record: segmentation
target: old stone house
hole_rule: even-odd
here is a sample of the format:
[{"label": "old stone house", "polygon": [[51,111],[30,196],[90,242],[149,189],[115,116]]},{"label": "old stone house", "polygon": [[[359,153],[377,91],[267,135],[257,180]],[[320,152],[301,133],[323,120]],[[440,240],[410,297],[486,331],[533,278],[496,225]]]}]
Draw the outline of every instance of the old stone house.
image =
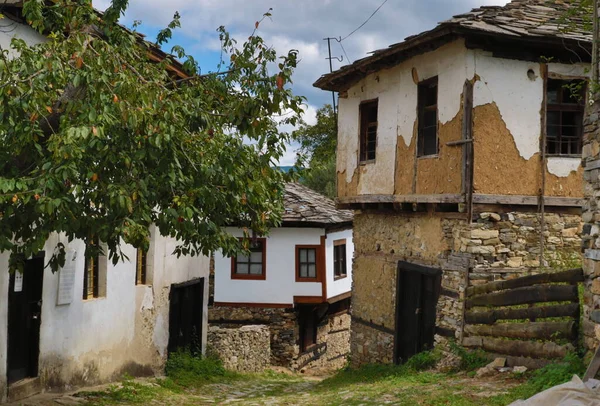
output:
[{"label": "old stone house", "polygon": [[436,28],[406,39],[317,80],[315,87],[339,93],[338,148],[337,152],[338,208],[355,209],[354,226],[355,258],[353,268],[351,359],[356,364],[371,362],[400,362],[446,338],[463,339],[464,290],[469,286],[575,264],[579,261],[583,170],[581,163],[585,87],[591,47],[590,34],[573,28],[566,33],[559,24],[569,7],[569,2],[537,0],[515,0],[503,7],[482,7],[439,24]]},{"label": "old stone house", "polygon": [[[135,376],[162,373],[169,350],[194,345],[202,352],[206,344],[208,288],[209,258],[205,257],[179,257],[172,254],[177,244],[175,240],[163,237],[153,228],[149,251],[143,252],[124,244],[121,248],[130,260],[114,265],[103,256],[85,259],[85,242],[78,240],[68,242],[64,236],[55,234],[47,241],[40,255],[27,261],[24,273],[9,273],[9,252],[0,253],[0,402],[16,400],[42,390],[63,390],[120,379],[126,373]],[[16,2],[14,11],[9,5],[3,8],[4,22],[12,28],[0,31],[0,48],[7,49],[13,37],[19,37],[31,45],[43,42],[45,38],[16,17],[23,2],[7,1],[8,5]],[[46,266],[58,243],[64,243],[67,253],[65,266],[55,274]]]},{"label": "old stone house", "polygon": [[[269,236],[251,241],[250,256],[226,257],[219,253],[214,254],[214,302],[209,308],[209,322],[211,326],[236,327],[243,325],[268,325],[270,330],[271,364],[298,369],[313,367],[342,367],[345,363],[349,348],[350,323],[349,308],[352,279],[353,237],[351,212],[336,209],[333,201],[300,184],[287,183],[284,197],[285,210],[281,226],[271,230]],[[229,230],[233,234],[243,238],[243,230],[233,227]]]}]

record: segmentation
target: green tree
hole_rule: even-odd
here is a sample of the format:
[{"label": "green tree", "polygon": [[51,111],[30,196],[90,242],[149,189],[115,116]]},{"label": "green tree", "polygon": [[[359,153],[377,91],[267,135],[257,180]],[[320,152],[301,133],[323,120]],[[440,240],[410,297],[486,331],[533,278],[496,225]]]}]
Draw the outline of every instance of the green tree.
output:
[{"label": "green tree", "polygon": [[[139,248],[148,248],[150,225],[155,224],[162,235],[174,237],[181,241],[175,253],[193,255],[221,249],[228,255],[239,251],[240,243],[225,230],[232,221],[242,225],[248,234],[264,234],[281,220],[284,174],[272,168],[283,154],[288,137],[279,133],[273,117],[290,110],[283,123],[296,124],[303,99],[292,94],[288,85],[297,62],[296,50],[279,57],[255,32],[239,47],[222,26],[219,31],[224,57],[219,73],[198,76],[198,64],[178,46],[172,48],[190,77],[173,76],[172,67],[179,63],[157,50],[179,25],[179,14],[157,37],[156,45],[143,41],[142,37],[120,26],[117,21],[127,7],[128,0],[114,0],[102,15],[92,9],[90,0],[26,0],[22,12],[31,26],[48,37],[48,41],[33,47],[16,37],[0,57],[0,251],[11,251],[10,269],[22,269],[22,260],[40,251],[51,233],[60,232],[69,240],[98,238],[106,244],[113,263],[125,258],[118,245],[122,240]],[[54,271],[64,262],[64,247],[60,243],[50,263]]]},{"label": "green tree", "polygon": [[336,116],[331,105],[326,104],[317,111],[316,117],[317,121],[315,125],[308,125],[306,122],[302,121],[298,129],[292,133],[292,138],[300,144],[300,162],[308,160],[308,168],[302,171],[301,182],[307,186],[323,194],[332,198],[336,198],[336,161],[337,131]]}]

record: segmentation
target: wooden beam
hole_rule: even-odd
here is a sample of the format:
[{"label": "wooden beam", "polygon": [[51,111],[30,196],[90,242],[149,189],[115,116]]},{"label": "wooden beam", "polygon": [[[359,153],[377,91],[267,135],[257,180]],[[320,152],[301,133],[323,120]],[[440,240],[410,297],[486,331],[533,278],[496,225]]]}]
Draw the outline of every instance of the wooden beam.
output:
[{"label": "wooden beam", "polygon": [[540,319],[554,317],[577,317],[579,310],[579,303],[571,303],[573,304],[558,305],[516,309],[498,309],[487,311],[474,312],[474,311],[466,312],[465,317],[466,323],[473,324],[493,324],[498,320]]},{"label": "wooden beam", "polygon": [[575,283],[584,281],[584,276],[582,268],[578,268],[562,272],[552,273],[544,273],[535,275],[531,275],[515,279],[488,283],[481,285],[469,287],[466,292],[467,296],[479,295],[492,292],[548,283],[558,283],[562,282]]},{"label": "wooden beam", "polygon": [[425,195],[418,195],[365,195],[346,197],[340,197],[336,200],[338,204],[356,204],[379,203],[391,203],[389,204],[398,203],[464,203],[464,197],[459,194],[447,194]]},{"label": "wooden beam", "polygon": [[293,300],[295,304],[319,304],[324,303],[326,302],[323,298],[322,296],[294,296]]},{"label": "wooden beam", "polygon": [[564,358],[568,352],[573,350],[573,345],[561,345],[551,342],[538,342],[518,340],[512,340],[484,337],[467,337],[463,342],[464,346],[481,348],[487,351],[514,356],[551,359]]},{"label": "wooden beam", "polygon": [[[473,194],[473,204],[501,204],[516,205],[537,206],[539,202],[539,196],[508,195]],[[583,206],[584,198],[560,197],[543,196],[545,206],[558,206],[579,207]]]},{"label": "wooden beam", "polygon": [[578,301],[578,293],[577,286],[573,285],[541,285],[539,286],[534,286],[519,288],[511,290],[475,296],[466,301],[466,305],[467,309],[477,306],[504,306],[559,301]]},{"label": "wooden beam", "polygon": [[567,321],[563,322],[541,322],[519,323],[501,323],[490,325],[480,325],[478,326],[466,324],[464,332],[471,336],[488,336],[512,338],[526,339],[545,340],[552,338],[564,338],[572,340],[577,336],[576,323],[573,321]]}]

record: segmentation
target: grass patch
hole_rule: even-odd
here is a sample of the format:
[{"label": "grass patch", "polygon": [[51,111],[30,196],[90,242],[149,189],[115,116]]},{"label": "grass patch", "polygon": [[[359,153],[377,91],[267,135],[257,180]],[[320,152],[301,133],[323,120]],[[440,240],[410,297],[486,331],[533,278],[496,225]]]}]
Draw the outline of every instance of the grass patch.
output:
[{"label": "grass patch", "polygon": [[486,365],[490,362],[489,358],[483,350],[468,350],[452,341],[450,341],[449,346],[451,351],[460,358],[459,370],[464,371],[474,371]]},{"label": "grass patch", "polygon": [[157,398],[161,389],[158,385],[147,383],[141,383],[133,381],[131,377],[126,376],[120,384],[110,385],[106,391],[90,392],[81,392],[76,395],[79,397],[88,398],[89,404],[100,405],[111,405],[119,403],[136,404],[144,404],[148,403],[152,400]]},{"label": "grass patch", "polygon": [[221,382],[233,379],[238,378],[239,374],[226,370],[219,359],[211,357],[194,356],[187,352],[179,351],[170,355],[166,364],[165,371],[168,380],[163,384],[167,387],[174,389],[178,386],[185,388],[196,387],[208,383]]}]

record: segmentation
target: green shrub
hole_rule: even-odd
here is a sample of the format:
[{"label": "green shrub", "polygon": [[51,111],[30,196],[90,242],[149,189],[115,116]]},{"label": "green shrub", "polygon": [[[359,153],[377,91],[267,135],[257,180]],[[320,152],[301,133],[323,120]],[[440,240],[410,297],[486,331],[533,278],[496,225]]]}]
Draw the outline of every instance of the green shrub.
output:
[{"label": "green shrub", "polygon": [[212,382],[218,379],[231,378],[235,376],[235,374],[226,370],[221,361],[216,358],[208,357],[195,356],[188,352],[182,351],[170,354],[165,370],[167,376],[172,382],[165,382],[166,385],[172,386],[172,383],[185,387],[191,387],[199,385],[203,383]]},{"label": "green shrub", "polygon": [[431,369],[436,365],[441,358],[441,352],[435,350],[431,351],[426,351],[415,355],[408,360],[404,365],[407,368],[414,371],[421,371]]},{"label": "green shrub", "polygon": [[573,353],[569,353],[562,361],[546,365],[546,366],[533,372],[532,376],[528,383],[536,392],[540,392],[554,386],[570,381],[573,375],[583,376],[586,368],[582,359]]},{"label": "green shrub", "polygon": [[460,346],[453,341],[450,341],[449,346],[451,351],[461,359],[459,369],[463,371],[473,371],[486,365],[489,363],[489,359],[485,352],[481,350],[476,350],[472,351]]}]

